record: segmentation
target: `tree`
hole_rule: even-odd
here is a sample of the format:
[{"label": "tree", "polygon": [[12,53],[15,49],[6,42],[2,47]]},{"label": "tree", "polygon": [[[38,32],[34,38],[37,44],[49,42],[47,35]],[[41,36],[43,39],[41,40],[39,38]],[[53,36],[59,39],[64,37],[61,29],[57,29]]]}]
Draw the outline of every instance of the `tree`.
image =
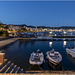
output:
[{"label": "tree", "polygon": [[7,36],[6,33],[8,34],[8,32],[4,31],[0,31],[0,36],[5,37]]},{"label": "tree", "polygon": [[25,28],[20,28],[22,29],[17,31],[19,32],[27,32],[27,29]]},{"label": "tree", "polygon": [[7,25],[4,27],[6,30],[6,36],[8,36],[8,33],[7,29],[9,29],[9,27]]}]

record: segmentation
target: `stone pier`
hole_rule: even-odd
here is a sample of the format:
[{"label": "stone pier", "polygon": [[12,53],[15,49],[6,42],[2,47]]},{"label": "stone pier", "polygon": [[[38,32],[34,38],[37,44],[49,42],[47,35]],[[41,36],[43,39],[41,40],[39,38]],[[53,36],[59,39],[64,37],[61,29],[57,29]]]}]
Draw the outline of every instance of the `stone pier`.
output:
[{"label": "stone pier", "polygon": [[0,48],[4,47],[5,46],[14,42],[18,40],[17,38],[13,38],[9,39],[0,41]]}]

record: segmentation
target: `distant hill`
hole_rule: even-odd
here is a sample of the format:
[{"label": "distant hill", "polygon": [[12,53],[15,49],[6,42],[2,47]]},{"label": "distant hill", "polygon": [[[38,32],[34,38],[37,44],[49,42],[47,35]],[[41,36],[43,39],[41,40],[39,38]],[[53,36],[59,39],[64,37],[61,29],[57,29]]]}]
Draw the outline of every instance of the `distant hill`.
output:
[{"label": "distant hill", "polygon": [[[57,29],[75,29],[75,26],[65,26],[55,27],[43,26],[37,26],[37,28],[44,28]],[[16,26],[25,27],[32,28],[36,28],[36,26],[29,25],[23,24],[19,25],[16,25]],[[1,22],[1,25],[5,25],[7,24],[2,24]],[[11,25],[13,25],[12,23]],[[9,25],[8,24],[8,26],[9,26]],[[15,26],[15,25],[14,25],[14,26]]]},{"label": "distant hill", "polygon": [[54,27],[57,29],[75,29],[75,26],[62,26],[60,27]]},{"label": "distant hill", "polygon": [[[37,26],[37,28],[45,28],[58,29],[75,29],[75,26],[65,26],[55,27],[43,26]],[[36,28],[36,26],[29,25],[29,26],[25,24],[20,25],[18,26],[25,27],[23,26],[31,28]]]},{"label": "distant hill", "polygon": [[[37,28],[46,28],[57,29],[75,29],[75,26],[67,26],[55,27],[51,27],[47,26],[49,27],[45,26],[37,26]],[[31,28],[35,28],[35,26],[30,26]]]}]

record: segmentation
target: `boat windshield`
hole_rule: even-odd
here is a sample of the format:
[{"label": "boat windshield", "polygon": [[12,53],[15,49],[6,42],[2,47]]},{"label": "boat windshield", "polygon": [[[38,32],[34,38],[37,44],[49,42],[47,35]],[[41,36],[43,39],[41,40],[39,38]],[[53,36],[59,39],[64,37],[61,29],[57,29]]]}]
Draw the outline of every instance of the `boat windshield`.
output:
[{"label": "boat windshield", "polygon": [[40,61],[40,57],[38,56],[34,56],[34,60],[35,62]]},{"label": "boat windshield", "polygon": [[39,54],[34,54],[36,55],[32,55],[31,60],[32,61],[36,61],[34,62],[40,61],[40,57]]},{"label": "boat windshield", "polygon": [[59,58],[59,54],[57,53],[50,53],[50,57],[53,59],[58,59]]}]

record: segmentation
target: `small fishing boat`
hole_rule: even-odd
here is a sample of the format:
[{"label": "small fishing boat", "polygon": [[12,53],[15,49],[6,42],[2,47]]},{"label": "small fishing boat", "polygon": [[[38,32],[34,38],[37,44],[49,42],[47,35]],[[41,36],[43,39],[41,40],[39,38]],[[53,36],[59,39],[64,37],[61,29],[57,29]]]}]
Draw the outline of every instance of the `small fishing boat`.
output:
[{"label": "small fishing boat", "polygon": [[43,36],[38,36],[37,39],[43,39]]},{"label": "small fishing boat", "polygon": [[29,62],[31,65],[42,65],[44,62],[44,55],[41,51],[41,53],[38,52],[41,50],[37,50],[37,53],[35,53],[33,52],[30,57]]},{"label": "small fishing boat", "polygon": [[47,53],[47,58],[49,61],[50,62],[55,65],[57,65],[61,63],[62,59],[62,57],[60,53],[56,51],[53,50],[55,49],[52,50],[47,52],[46,55]]},{"label": "small fishing boat", "polygon": [[67,55],[68,54],[70,54],[74,59],[75,57],[75,48],[71,47],[70,48],[66,48]]}]

